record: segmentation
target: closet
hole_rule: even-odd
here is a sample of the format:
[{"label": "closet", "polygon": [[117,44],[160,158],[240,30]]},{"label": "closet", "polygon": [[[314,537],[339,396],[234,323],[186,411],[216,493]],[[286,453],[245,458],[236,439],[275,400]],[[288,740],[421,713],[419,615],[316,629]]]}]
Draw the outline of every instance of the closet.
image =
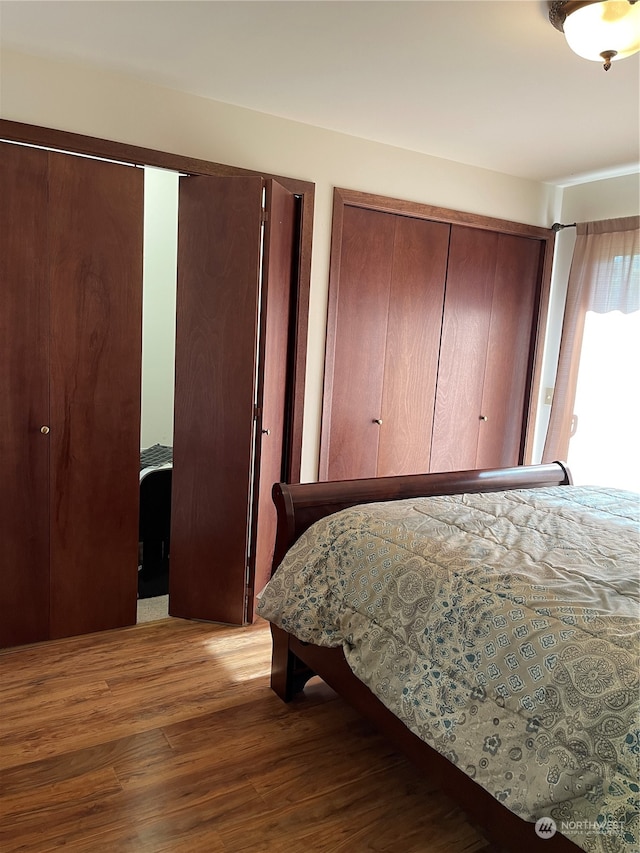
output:
[{"label": "closet", "polygon": [[449,230],[444,224],[390,214],[370,209],[351,206],[345,208],[340,244],[339,284],[332,269],[331,291],[334,297],[329,318],[323,414],[323,443],[326,468],[323,479],[361,478],[429,470],[433,400],[435,393]]},{"label": "closet", "polygon": [[2,591],[0,595],[0,647],[106,629],[135,622],[136,599],[140,378],[143,172],[128,166],[0,142],[0,370],[2,390],[0,477],[0,526]]},{"label": "closet", "polygon": [[[173,519],[171,539],[170,614],[241,625],[253,619],[254,595],[266,581],[274,542],[275,514],[270,492],[274,481],[298,477],[306,341],[313,184],[285,178],[278,181],[231,167],[0,121],[0,133],[28,145],[0,142],[0,370],[4,401],[0,410],[0,542],[0,647],[135,624],[137,598],[143,235],[143,170],[132,165],[146,163],[180,172],[205,172],[181,178],[178,220],[178,267]],[[79,147],[88,157],[33,146]]]},{"label": "closet", "polygon": [[526,454],[540,330],[541,306],[546,303],[552,244],[548,230],[343,190],[335,192],[319,478],[333,480],[522,464]]}]

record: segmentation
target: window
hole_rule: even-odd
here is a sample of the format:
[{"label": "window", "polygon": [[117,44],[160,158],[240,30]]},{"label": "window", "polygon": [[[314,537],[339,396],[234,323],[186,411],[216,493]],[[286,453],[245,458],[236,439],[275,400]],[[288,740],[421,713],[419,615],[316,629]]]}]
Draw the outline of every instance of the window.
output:
[{"label": "window", "polygon": [[640,491],[640,397],[638,376],[640,364],[640,217],[579,224],[575,250],[570,274],[554,398],[543,459],[563,459],[567,461],[577,484],[606,485]]}]

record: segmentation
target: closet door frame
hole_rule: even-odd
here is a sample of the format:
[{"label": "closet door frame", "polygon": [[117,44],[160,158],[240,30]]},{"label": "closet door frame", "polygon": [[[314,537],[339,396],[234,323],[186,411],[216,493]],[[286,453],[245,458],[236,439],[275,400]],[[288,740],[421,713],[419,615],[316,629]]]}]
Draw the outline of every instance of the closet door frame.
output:
[{"label": "closet door frame", "polygon": [[344,213],[346,207],[356,207],[439,222],[452,225],[466,225],[474,228],[535,239],[542,244],[542,267],[538,303],[533,310],[536,330],[531,357],[530,383],[526,393],[527,415],[522,443],[523,465],[531,462],[533,451],[534,427],[538,406],[544,341],[546,333],[555,233],[550,229],[481,215],[342,188],[334,188],[333,204],[325,363],[319,470],[321,480],[327,467],[331,417],[332,386],[335,356],[338,296],[340,283],[340,267]]},{"label": "closet door frame", "polygon": [[294,313],[292,375],[288,396],[287,428],[288,432],[287,450],[284,468],[287,483],[300,482],[302,451],[302,437],[311,268],[311,249],[314,208],[315,184],[311,182],[185,156],[64,131],[0,119],[0,139],[20,143],[118,161],[124,163],[157,168],[194,175],[235,176],[259,176],[263,178],[273,178],[294,194],[298,205],[297,264],[297,288],[293,307]]}]

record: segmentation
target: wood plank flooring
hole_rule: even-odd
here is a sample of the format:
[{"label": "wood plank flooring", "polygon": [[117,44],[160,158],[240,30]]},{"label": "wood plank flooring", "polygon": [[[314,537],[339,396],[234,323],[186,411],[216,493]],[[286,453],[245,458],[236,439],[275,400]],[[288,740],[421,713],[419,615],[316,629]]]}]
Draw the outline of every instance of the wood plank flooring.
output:
[{"label": "wood plank flooring", "polygon": [[270,635],[265,622],[244,629],[173,619],[159,622],[0,652],[0,853],[47,853],[62,848],[73,853],[238,853],[242,851],[277,853],[359,853],[366,850],[399,853],[469,853],[486,849],[486,842],[437,788],[437,781],[421,775],[321,681],[310,682],[303,696],[286,706],[269,689]]}]

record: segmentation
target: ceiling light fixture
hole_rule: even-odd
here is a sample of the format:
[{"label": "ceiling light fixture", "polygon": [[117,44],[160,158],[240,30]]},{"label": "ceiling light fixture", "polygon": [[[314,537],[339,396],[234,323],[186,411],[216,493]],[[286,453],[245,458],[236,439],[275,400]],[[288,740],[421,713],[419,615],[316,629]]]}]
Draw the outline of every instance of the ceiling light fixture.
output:
[{"label": "ceiling light fixture", "polygon": [[635,0],[588,0],[584,2],[580,0],[553,0],[549,5],[549,19],[555,28],[563,32],[570,47],[577,54],[586,59],[604,62],[604,70],[609,70],[612,62],[628,57],[640,50],[640,4]]}]

